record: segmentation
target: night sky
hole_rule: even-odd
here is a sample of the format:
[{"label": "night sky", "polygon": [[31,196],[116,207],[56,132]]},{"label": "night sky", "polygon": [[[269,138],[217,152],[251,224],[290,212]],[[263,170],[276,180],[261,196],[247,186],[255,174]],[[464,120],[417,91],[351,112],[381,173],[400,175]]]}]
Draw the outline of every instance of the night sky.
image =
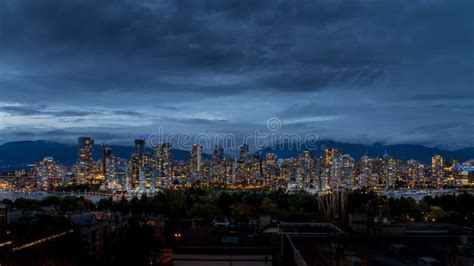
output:
[{"label": "night sky", "polygon": [[154,133],[161,127],[167,133],[178,132],[215,134],[221,132],[241,134],[258,129],[264,130],[268,118],[277,117],[283,122],[281,132],[316,133],[323,139],[370,144],[375,142],[420,144],[454,149],[474,145],[474,1],[439,0],[403,1],[366,0],[362,1],[280,1],[276,0],[198,1],[106,0],[102,1],[0,0],[0,142],[43,139],[74,143],[79,135],[89,135],[115,143],[132,144],[132,139]]}]

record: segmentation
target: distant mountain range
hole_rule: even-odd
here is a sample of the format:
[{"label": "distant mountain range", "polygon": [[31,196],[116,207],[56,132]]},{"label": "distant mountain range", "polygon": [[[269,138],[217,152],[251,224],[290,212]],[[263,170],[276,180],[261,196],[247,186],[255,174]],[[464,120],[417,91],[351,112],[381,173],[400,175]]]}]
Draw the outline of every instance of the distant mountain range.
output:
[{"label": "distant mountain range", "polygon": [[[32,163],[40,161],[46,156],[50,156],[60,163],[66,165],[72,164],[76,161],[78,156],[77,145],[52,142],[41,140],[36,141],[25,141],[11,142],[0,145],[0,171],[9,171],[20,167],[24,167]],[[112,149],[112,153],[119,158],[129,159],[134,151],[134,146],[107,145]],[[185,161],[189,159],[189,151],[176,149],[172,149],[172,155],[175,160],[180,160]],[[94,159],[98,159],[101,158],[101,145],[94,145],[93,154]],[[210,158],[209,154],[202,154],[205,159]],[[148,148],[147,152],[152,152],[152,150]]]},{"label": "distant mountain range", "polygon": [[[311,149],[314,155],[318,156],[322,156],[326,147],[338,148],[342,153],[346,153],[358,159],[365,155],[374,157],[381,156],[387,151],[387,153],[403,160],[414,159],[427,163],[431,162],[432,155],[439,154],[448,159],[455,158],[461,161],[465,161],[474,158],[474,147],[465,148],[452,151],[444,150],[437,148],[431,148],[420,145],[386,145],[379,143],[371,145],[343,143],[327,140],[329,141],[319,141],[311,146],[316,148]],[[25,141],[11,142],[0,145],[0,171],[8,171],[40,161],[46,156],[50,156],[62,164],[67,165],[74,163],[77,159],[77,146],[72,144],[66,144],[40,140],[36,141]],[[296,158],[301,154],[303,149],[294,149],[287,143],[281,145],[277,145],[263,149],[262,154],[269,152],[273,152],[277,154],[279,158]],[[113,154],[120,158],[129,159],[135,148],[130,146],[109,145],[112,149]],[[172,151],[174,160],[180,160],[185,161],[189,159],[189,151],[174,149]],[[101,156],[101,148],[99,144],[94,147],[94,158],[98,160]],[[207,159],[211,158],[211,155],[204,153],[202,158]]]},{"label": "distant mountain range", "polygon": [[[474,158],[474,147],[470,147],[451,151],[437,148],[432,148],[421,145],[405,144],[385,145],[381,143],[376,143],[372,145],[358,144],[344,143],[327,140],[321,140],[311,145],[312,148],[307,150],[311,150],[315,156],[323,156],[326,148],[336,148],[345,154],[349,154],[357,160],[366,155],[372,157],[382,157],[386,152],[390,155],[394,156],[402,160],[414,159],[426,163],[431,163],[431,159],[434,154],[440,154],[446,159],[452,159],[454,158],[462,162]],[[281,145],[274,145],[277,147],[268,147],[262,150],[262,153],[265,154],[269,152],[273,152],[277,154],[279,158],[288,158],[292,157],[297,158],[302,151],[300,150],[292,149],[288,142]],[[302,149],[306,146],[305,145],[301,145]]]}]

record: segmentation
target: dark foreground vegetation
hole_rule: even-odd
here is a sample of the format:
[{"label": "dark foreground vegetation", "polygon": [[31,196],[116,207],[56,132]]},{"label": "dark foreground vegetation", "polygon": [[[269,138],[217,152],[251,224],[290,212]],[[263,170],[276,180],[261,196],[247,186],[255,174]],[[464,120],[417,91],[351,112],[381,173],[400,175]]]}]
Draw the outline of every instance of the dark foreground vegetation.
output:
[{"label": "dark foreground vegetation", "polygon": [[[89,210],[109,210],[126,214],[145,214],[162,215],[173,221],[177,221],[185,219],[212,219],[219,216],[224,216],[235,220],[265,214],[286,221],[319,220],[325,219],[317,196],[304,192],[300,192],[289,194],[282,191],[211,191],[200,189],[190,189],[188,190],[168,190],[152,197],[142,196],[127,200],[124,196],[120,201],[115,201],[111,198],[103,199],[95,203],[82,197],[74,197],[70,196],[62,197],[49,196],[41,200],[35,200],[20,198],[13,202],[5,199],[1,201],[10,208],[37,210],[47,206],[54,206],[59,212],[77,212]],[[347,193],[345,201],[347,205],[345,212],[349,213],[360,212],[373,212],[380,216],[388,217],[397,221],[430,222],[470,223],[474,217],[474,196],[467,193],[456,195],[447,195],[432,197],[428,196],[417,202],[414,198],[402,197],[398,199],[381,196],[374,192],[354,191]]]},{"label": "dark foreground vegetation", "polygon": [[[448,223],[460,225],[471,225],[474,218],[474,198],[471,194],[447,195],[436,197],[426,197],[419,201],[412,198],[388,198],[368,191],[343,191],[337,198],[332,195],[317,196],[302,192],[288,194],[283,191],[236,191],[190,189],[186,190],[168,190],[151,197],[144,196],[117,200],[110,198],[94,202],[82,197],[46,197],[40,201],[21,198],[14,201],[6,200],[1,201],[8,211],[21,211],[23,216],[15,225],[7,225],[4,230],[13,232],[20,239],[35,238],[73,228],[76,232],[53,241],[17,252],[3,251],[3,263],[14,265],[89,265],[93,264],[134,265],[148,264],[150,257],[165,248],[176,249],[180,234],[196,226],[210,227],[215,220],[228,221],[239,227],[250,225],[251,221],[262,216],[271,217],[272,221],[299,222],[331,222],[350,232],[347,216],[351,214],[365,213],[369,216],[384,217],[396,223],[422,223],[429,224]],[[113,229],[101,235],[100,239],[94,236],[83,239],[84,222],[97,213],[104,215],[120,216],[124,226],[120,229],[115,228],[119,223],[114,220]],[[95,234],[101,225],[85,224],[90,227],[86,235]],[[332,205],[342,206],[332,215],[328,215],[328,208]],[[29,212],[36,212],[36,220],[30,220]],[[82,218],[78,225],[71,222],[78,217]]]}]

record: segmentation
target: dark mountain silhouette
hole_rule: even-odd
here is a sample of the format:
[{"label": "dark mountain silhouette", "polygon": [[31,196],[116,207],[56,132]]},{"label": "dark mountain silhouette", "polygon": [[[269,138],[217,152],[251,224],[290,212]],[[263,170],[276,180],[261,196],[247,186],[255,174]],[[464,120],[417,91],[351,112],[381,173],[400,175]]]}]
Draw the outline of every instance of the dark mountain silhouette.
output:
[{"label": "dark mountain silhouette", "polygon": [[414,159],[426,163],[431,163],[431,157],[435,154],[440,154],[446,159],[456,159],[462,162],[474,158],[474,148],[465,148],[452,151],[444,150],[437,148],[432,148],[421,145],[405,144],[385,145],[381,143],[376,143],[371,145],[344,143],[327,140],[322,140],[310,145],[301,144],[298,150],[296,143],[284,143],[276,144],[272,147],[267,147],[261,151],[263,155],[269,152],[273,152],[277,154],[279,158],[296,158],[305,150],[311,150],[315,156],[323,156],[326,148],[338,148],[342,153],[349,154],[357,160],[366,155],[373,157],[379,157],[383,156],[385,152],[402,160]]},{"label": "dark mountain silhouette", "polygon": [[[0,145],[0,171],[9,171],[20,167],[24,167],[31,163],[35,163],[42,160],[45,156],[50,156],[60,163],[66,165],[73,164],[77,159],[77,145],[59,143],[39,140],[37,141],[25,141],[11,142]],[[119,158],[129,159],[135,148],[131,146],[107,145],[112,149],[112,153]],[[179,160],[184,161],[188,160],[190,155],[189,151],[176,149],[172,149],[172,155],[174,160]],[[93,156],[96,160],[101,158],[101,145],[94,145]],[[210,155],[203,153],[203,158],[206,159],[210,158]],[[152,149],[148,148],[145,152],[152,152]]]},{"label": "dark mountain silhouette", "polygon": [[[322,140],[312,145],[310,149],[303,145],[298,149],[295,144],[284,143],[274,145],[274,147],[268,147],[262,150],[263,156],[268,152],[275,152],[279,158],[297,158],[304,150],[308,150],[312,150],[315,156],[323,156],[325,148],[337,148],[343,153],[349,154],[358,160],[365,155],[375,157],[382,156],[386,150],[387,153],[403,160],[414,159],[427,163],[431,163],[431,157],[435,154],[439,154],[448,159],[455,158],[462,162],[474,158],[474,147],[470,147],[452,151],[445,150],[417,145],[400,144],[398,145],[386,145],[379,143],[371,145],[343,143],[327,140]],[[8,171],[40,161],[46,156],[50,156],[60,163],[68,166],[77,160],[77,146],[72,144],[66,144],[39,140],[37,141],[22,141],[6,143],[0,146],[0,171]],[[129,159],[134,150],[133,146],[108,145],[112,150],[113,154],[120,158]],[[174,160],[187,161],[189,158],[189,151],[176,149],[172,149],[173,157]],[[101,145],[95,145],[94,150],[94,158],[98,160],[101,156]],[[203,153],[203,159],[210,159],[211,155]],[[153,152],[150,148],[146,152]]]}]

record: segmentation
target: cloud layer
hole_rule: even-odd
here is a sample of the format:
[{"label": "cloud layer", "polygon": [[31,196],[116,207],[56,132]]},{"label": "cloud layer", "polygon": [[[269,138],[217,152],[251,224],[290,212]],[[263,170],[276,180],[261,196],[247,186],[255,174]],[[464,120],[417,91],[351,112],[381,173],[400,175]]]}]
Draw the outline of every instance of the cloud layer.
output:
[{"label": "cloud layer", "polygon": [[278,116],[283,122],[283,130],[294,132],[314,132],[325,138],[355,142],[417,143],[434,146],[460,147],[473,146],[474,80],[474,5],[472,1],[443,0],[407,1],[346,1],[338,0],[308,1],[202,1],[198,0],[180,1],[120,0],[116,1],[2,0],[0,4],[0,142],[30,138],[56,138],[62,141],[74,141],[75,134],[90,134],[114,136],[112,141],[124,142],[164,127],[168,132],[185,130],[190,133],[246,132],[263,125],[269,117]]}]

